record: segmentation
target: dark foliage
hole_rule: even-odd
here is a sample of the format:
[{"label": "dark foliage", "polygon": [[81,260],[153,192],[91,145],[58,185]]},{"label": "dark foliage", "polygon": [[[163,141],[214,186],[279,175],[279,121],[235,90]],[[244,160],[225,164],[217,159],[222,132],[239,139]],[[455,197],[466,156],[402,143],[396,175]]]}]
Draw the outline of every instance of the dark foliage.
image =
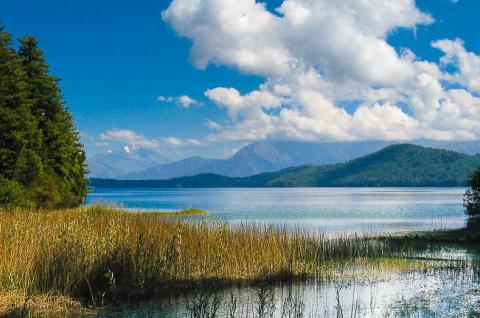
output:
[{"label": "dark foliage", "polygon": [[471,216],[476,216],[480,215],[480,169],[477,169],[470,177],[469,181],[470,187],[466,192],[464,198],[464,205],[466,209],[467,214]]},{"label": "dark foliage", "polygon": [[0,206],[56,207],[74,206],[83,202],[87,192],[85,175],[86,171],[85,156],[71,117],[63,102],[61,91],[57,84],[58,79],[49,74],[48,66],[33,36],[20,39],[20,47],[17,52],[12,45],[11,36],[0,27]]}]

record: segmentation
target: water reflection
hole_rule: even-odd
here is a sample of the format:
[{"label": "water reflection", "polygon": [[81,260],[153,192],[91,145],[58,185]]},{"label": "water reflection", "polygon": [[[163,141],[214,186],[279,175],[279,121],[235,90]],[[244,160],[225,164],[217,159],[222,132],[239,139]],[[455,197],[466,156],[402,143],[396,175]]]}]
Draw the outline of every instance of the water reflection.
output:
[{"label": "water reflection", "polygon": [[[467,247],[459,245],[433,245],[422,242],[423,246],[415,246],[416,256],[447,259],[443,268],[386,275],[382,277],[351,281],[315,281],[236,287],[205,293],[205,289],[188,295],[170,295],[161,299],[128,307],[106,310],[100,313],[100,317],[253,317],[469,317],[477,317],[474,312],[480,312],[480,284],[478,266],[478,247]],[[333,235],[340,233],[386,233],[406,231],[459,228],[465,224],[462,196],[465,189],[457,188],[344,188],[340,189],[97,189],[89,195],[88,202],[111,202],[127,208],[173,210],[195,207],[211,211],[210,219],[226,221],[235,224],[246,222],[277,224],[312,229]]]},{"label": "water reflection", "polygon": [[88,195],[87,203],[100,202],[112,203],[126,208],[139,209],[175,210],[193,207],[209,210],[211,220],[222,220],[234,223],[249,221],[248,222],[288,225],[294,227],[298,226],[330,234],[372,233],[386,233],[417,230],[445,229],[462,227],[465,223],[464,209],[462,203],[463,188],[318,188],[268,189],[98,189]]},{"label": "water reflection", "polygon": [[213,293],[199,292],[182,297],[173,297],[159,301],[142,304],[132,308],[126,308],[101,313],[100,317],[167,317],[171,318],[184,317],[379,317],[466,317],[470,314],[480,310],[480,301],[478,273],[473,267],[423,271],[392,275],[382,279],[370,279],[361,281],[303,282],[274,285],[259,285],[251,287],[233,288]]}]

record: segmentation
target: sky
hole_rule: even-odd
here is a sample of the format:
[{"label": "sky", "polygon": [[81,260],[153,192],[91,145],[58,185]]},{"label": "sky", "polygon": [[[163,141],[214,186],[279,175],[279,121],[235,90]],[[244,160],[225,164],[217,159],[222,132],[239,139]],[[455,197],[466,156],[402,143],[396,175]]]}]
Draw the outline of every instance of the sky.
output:
[{"label": "sky", "polygon": [[346,140],[411,140],[416,139],[471,140],[480,138],[480,41],[478,37],[480,0],[377,0],[365,1],[293,0],[258,2],[251,0],[150,0],[137,1],[117,0],[0,0],[0,21],[15,38],[30,34],[37,37],[50,65],[51,73],[60,78],[65,102],[71,111],[89,156],[122,147],[151,149],[177,158],[193,155],[209,157],[227,157],[247,143],[264,139],[315,141]]}]

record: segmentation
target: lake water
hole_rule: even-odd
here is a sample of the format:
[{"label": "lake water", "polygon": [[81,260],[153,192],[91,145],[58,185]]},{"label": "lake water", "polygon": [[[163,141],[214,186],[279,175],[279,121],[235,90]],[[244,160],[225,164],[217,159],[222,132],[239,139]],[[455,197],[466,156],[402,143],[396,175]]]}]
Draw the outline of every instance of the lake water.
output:
[{"label": "lake water", "polygon": [[293,227],[297,226],[321,231],[331,235],[341,233],[385,233],[444,228],[461,228],[465,222],[465,216],[462,204],[463,188],[251,188],[245,189],[233,188],[211,189],[103,189],[99,188],[89,194],[86,203],[100,202],[109,203],[130,209],[170,211],[194,207],[209,211],[211,220],[222,220],[234,223],[245,222],[285,224]]},{"label": "lake water", "polygon": [[[170,211],[194,207],[210,211],[209,219],[226,221],[233,224],[244,222],[285,224],[291,227],[301,227],[334,235],[341,233],[385,233],[462,227],[466,221],[462,204],[464,188],[295,188],[233,189],[97,189],[88,196],[86,203],[103,202],[134,210],[157,210]],[[386,275],[382,277],[367,280],[320,282],[313,281],[271,286],[271,314],[267,317],[466,317],[480,311],[480,286],[479,271],[474,260],[478,254],[475,248],[441,247],[441,255],[473,261],[472,265],[459,269],[442,269]],[[164,317],[175,318],[190,317],[187,303],[192,304],[199,295],[190,295],[173,296],[131,306],[102,311],[99,316],[104,317]],[[259,317],[257,312],[259,291],[256,287],[236,287],[215,292],[213,297],[218,297],[220,304],[216,317],[230,317],[227,313],[232,309],[231,296],[235,297],[236,307],[235,317]],[[302,308],[302,315],[291,314],[294,309]],[[291,310],[287,316],[285,310]]]},{"label": "lake water", "polygon": [[[478,274],[467,270],[442,270],[433,272],[415,272],[392,275],[386,278],[355,281],[317,282],[305,282],[289,284],[277,284],[267,289],[270,296],[269,312],[262,317],[292,318],[345,317],[406,317],[424,318],[435,317],[479,317],[480,309],[479,279]],[[149,317],[178,318],[191,317],[188,307],[202,296],[201,294],[179,296],[138,304],[134,306],[104,311],[99,316],[104,318],[125,317]],[[210,302],[216,296],[220,302],[216,317],[230,317],[233,295],[236,307],[234,317],[247,318],[257,318],[261,288],[257,287],[245,287],[241,288],[231,288],[216,292],[210,298]]]}]

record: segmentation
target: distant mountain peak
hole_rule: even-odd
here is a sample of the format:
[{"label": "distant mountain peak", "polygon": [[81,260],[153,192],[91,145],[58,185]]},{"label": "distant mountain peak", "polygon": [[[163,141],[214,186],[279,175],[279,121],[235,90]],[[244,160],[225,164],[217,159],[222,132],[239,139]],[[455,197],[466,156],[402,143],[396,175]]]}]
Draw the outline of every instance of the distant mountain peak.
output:
[{"label": "distant mountain peak", "polygon": [[422,140],[406,143],[396,143],[385,141],[369,141],[351,142],[347,141],[335,142],[307,142],[272,140],[264,140],[248,144],[228,159],[208,159],[196,156],[192,156],[173,162],[155,150],[149,149],[128,147],[129,152],[121,149],[110,152],[108,158],[104,154],[89,161],[100,167],[103,173],[91,175],[99,177],[115,177],[125,179],[165,179],[207,173],[212,173],[235,177],[243,177],[265,172],[270,172],[290,167],[308,164],[322,165],[326,164],[341,163],[378,151],[383,148],[402,151],[412,150],[416,147],[424,146],[455,151],[467,154],[475,154],[480,152],[480,141],[446,142]]},{"label": "distant mountain peak", "polygon": [[169,158],[158,151],[154,149],[136,148],[129,146],[125,146],[118,149],[110,149],[105,152],[99,153],[87,160],[90,170],[90,176],[95,177],[115,177],[123,174],[146,169],[152,166],[164,164],[172,161]]},{"label": "distant mountain peak", "polygon": [[463,154],[457,152],[420,146],[411,144],[397,144],[388,146],[375,152],[343,163],[332,165],[303,165],[241,178],[235,178],[216,174],[206,173],[165,180],[140,180],[136,181],[124,180],[94,180],[93,184],[100,187],[402,187],[465,186],[469,175],[480,165],[480,156]]}]

